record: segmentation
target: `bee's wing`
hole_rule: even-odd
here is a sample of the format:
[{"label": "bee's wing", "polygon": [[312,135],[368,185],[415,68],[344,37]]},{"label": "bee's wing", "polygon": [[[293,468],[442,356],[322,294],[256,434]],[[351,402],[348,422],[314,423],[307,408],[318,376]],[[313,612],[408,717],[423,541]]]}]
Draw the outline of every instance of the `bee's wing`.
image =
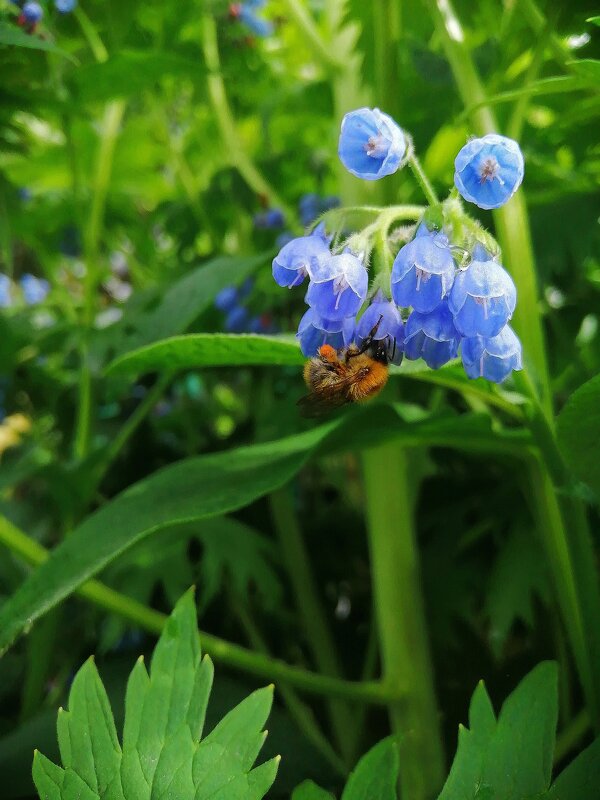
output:
[{"label": "bee's wing", "polygon": [[355,379],[352,372],[344,375],[340,375],[327,386],[320,386],[318,391],[313,391],[298,400],[296,404],[300,407],[302,416],[309,417],[314,417],[326,414],[337,408],[341,407],[351,402],[347,389],[351,386]]}]

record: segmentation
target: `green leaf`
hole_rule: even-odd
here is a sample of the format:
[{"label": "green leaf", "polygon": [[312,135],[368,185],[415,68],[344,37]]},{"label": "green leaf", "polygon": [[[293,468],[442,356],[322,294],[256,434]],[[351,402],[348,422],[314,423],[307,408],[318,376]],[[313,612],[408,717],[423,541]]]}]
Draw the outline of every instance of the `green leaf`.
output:
[{"label": "green leaf", "polygon": [[399,759],[397,742],[394,737],[389,737],[380,742],[361,758],[356,767],[349,777],[342,795],[342,800],[362,800],[367,797],[371,800],[396,800],[397,795],[396,790],[399,773]]},{"label": "green leaf", "polygon": [[600,496],[600,459],[598,455],[600,448],[600,375],[597,375],[577,389],[571,396],[557,418],[557,435],[559,447],[572,472],[581,480],[585,482]]},{"label": "green leaf", "polygon": [[302,365],[305,360],[296,341],[291,338],[245,334],[191,334],[166,339],[128,353],[109,364],[107,373],[138,375],[148,371],[179,370],[203,367],[265,365]]},{"label": "green leaf", "polygon": [[52,42],[33,34],[28,34],[15,26],[6,22],[0,22],[0,47],[5,46],[14,46],[29,49],[51,52],[62,56],[76,63],[76,60],[68,53],[58,47]]},{"label": "green leaf", "polygon": [[600,26],[600,16],[592,16],[594,17],[587,18],[586,21],[597,26]]},{"label": "green leaf", "polygon": [[270,258],[270,252],[249,257],[219,257],[198,267],[173,284],[158,301],[153,296],[145,307],[139,308],[133,303],[127,307],[121,321],[105,331],[98,337],[97,348],[109,351],[114,355],[124,353],[185,332],[200,314],[211,307],[218,292],[227,286],[239,284]]},{"label": "green leaf", "polygon": [[534,595],[548,601],[551,596],[545,562],[540,553],[540,547],[528,529],[518,528],[512,532],[499,553],[488,581],[485,611],[490,620],[490,643],[496,657],[500,657],[507,637],[515,620],[520,619],[531,628],[533,627],[533,600]]},{"label": "green leaf", "polygon": [[597,800],[600,783],[600,738],[597,738],[594,742],[575,758],[556,780],[551,788],[544,797],[548,800]]},{"label": "green leaf", "polygon": [[74,76],[74,89],[78,99],[84,102],[104,102],[115,97],[136,95],[146,89],[152,88],[158,82],[167,75],[184,76],[188,79],[203,76],[203,63],[172,54],[159,51],[145,51],[123,50],[111,56],[106,62],[87,64],[79,68]]},{"label": "green leaf", "polygon": [[594,59],[575,59],[577,60],[568,61],[566,66],[570,67],[581,77],[591,82],[597,86],[600,79],[600,60]]},{"label": "green leaf", "polygon": [[321,788],[311,780],[307,780],[298,786],[292,793],[291,800],[335,800],[334,796]]},{"label": "green leaf", "polygon": [[557,669],[553,662],[544,662],[529,673],[505,702],[497,721],[483,683],[476,688],[470,707],[470,729],[460,728],[458,749],[448,778],[438,800],[479,800],[484,797],[517,800],[535,796],[547,790],[550,784],[557,717]]},{"label": "green leaf", "polygon": [[378,442],[393,439],[412,445],[455,447],[469,451],[519,456],[531,438],[525,431],[493,429],[489,415],[446,415],[413,422],[403,420],[404,406],[374,405],[360,409],[353,409],[330,422],[303,433],[266,443],[184,460],[161,470],[130,487],[90,516],[56,547],[47,561],[39,566],[0,609],[0,653],[6,649],[22,631],[135,543],[160,530],[233,511],[282,486],[300,470],[314,451],[326,445],[327,452],[370,447]]},{"label": "green leaf", "polygon": [[69,696],[69,711],[59,711],[57,726],[62,769],[36,751],[33,766],[33,778],[42,800],[149,800],[156,797],[175,797],[182,800],[260,800],[273,784],[279,760],[274,759],[257,768],[251,769],[267,734],[262,731],[272,703],[272,686],[255,692],[225,716],[209,735],[201,739],[213,675],[212,662],[207,658],[201,659],[193,594],[189,591],[177,604],[155,648],[149,676],[141,657],[133,669],[127,685],[123,739],[119,741],[109,700],[92,658],[76,674]]}]

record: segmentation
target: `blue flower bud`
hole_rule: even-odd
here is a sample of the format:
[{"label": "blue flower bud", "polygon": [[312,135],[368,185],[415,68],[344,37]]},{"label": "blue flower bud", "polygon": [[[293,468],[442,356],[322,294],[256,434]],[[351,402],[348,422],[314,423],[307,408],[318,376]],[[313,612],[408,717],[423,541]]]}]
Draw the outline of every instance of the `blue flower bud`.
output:
[{"label": "blue flower bud", "polygon": [[72,12],[77,4],[77,0],[55,0],[55,7],[59,13],[64,14]]},{"label": "blue flower bud", "polygon": [[405,330],[399,311],[395,304],[385,298],[384,294],[379,290],[361,317],[356,327],[356,342],[360,346],[369,335],[374,326],[379,323],[374,340],[388,340],[388,353],[391,362],[398,365],[402,362]]},{"label": "blue flower bud", "polygon": [[313,308],[309,308],[300,321],[297,334],[302,352],[305,357],[313,357],[322,345],[328,344],[337,349],[347,346],[352,340],[354,336],[354,318],[350,317],[342,320],[331,320],[323,319]]},{"label": "blue flower bud", "polygon": [[277,208],[273,208],[255,215],[253,219],[254,226],[259,229],[272,229],[281,228],[284,223],[284,216],[281,210]]},{"label": "blue flower bud", "polygon": [[398,306],[406,307],[410,306],[422,313],[426,313],[436,308],[442,301],[452,286],[455,273],[455,264],[445,235],[441,233],[429,233],[421,226],[416,238],[401,248],[394,260],[391,279],[391,290],[394,301]]},{"label": "blue flower bud", "polygon": [[473,261],[467,269],[458,273],[448,299],[448,305],[454,317],[455,326],[463,336],[479,336],[492,337],[498,334],[512,316],[516,305],[516,288],[508,272],[499,264],[491,259],[487,261]]},{"label": "blue flower bud", "polygon": [[512,139],[496,134],[489,134],[481,138],[472,139],[461,149],[455,160],[455,171],[454,180],[456,187],[464,199],[484,209],[493,209],[504,205],[518,189],[524,177],[524,160],[518,143]]},{"label": "blue flower bud", "polygon": [[314,193],[309,193],[302,196],[299,201],[298,206],[299,214],[302,225],[309,225],[320,213],[320,199],[318,195]]},{"label": "blue flower bud", "polygon": [[413,310],[407,321],[404,349],[406,357],[412,361],[422,357],[429,367],[436,369],[457,356],[460,339],[460,335],[454,325],[453,318],[445,301],[434,310],[425,314]]},{"label": "blue flower bud", "polygon": [[34,25],[42,19],[43,15],[43,10],[40,4],[37,2],[27,1],[22,8],[22,17],[29,25]]},{"label": "blue flower bud", "polygon": [[497,336],[487,338],[479,336],[464,338],[462,342],[462,359],[467,376],[472,379],[483,377],[492,382],[501,383],[509,376],[512,370],[522,370],[522,349],[520,341],[510,326],[506,325]]},{"label": "blue flower bud", "polygon": [[274,28],[272,22],[254,13],[253,7],[259,7],[251,3],[240,3],[236,16],[251,32],[260,37],[267,37],[273,34]]},{"label": "blue flower bud", "polygon": [[286,230],[278,235],[275,242],[276,246],[281,249],[295,238],[292,232]]},{"label": "blue flower bud", "polygon": [[364,107],[346,114],[342,121],[338,149],[340,159],[347,170],[357,177],[367,180],[375,180],[394,173],[399,167],[406,153],[406,140],[403,132],[391,117],[377,109],[371,109]]},{"label": "blue flower bud", "polygon": [[233,333],[243,333],[247,328],[249,316],[247,309],[240,305],[233,307],[228,313],[225,320],[225,331]]},{"label": "blue flower bud", "polygon": [[285,244],[273,261],[272,265],[273,277],[278,285],[290,287],[300,285],[304,280],[306,276],[312,277],[313,273],[319,262],[331,256],[326,240],[321,235],[313,235],[296,238]]},{"label": "blue flower bud", "polygon": [[308,305],[315,309],[321,317],[331,320],[340,320],[347,317],[356,315],[366,297],[368,286],[368,274],[363,262],[349,251],[320,262],[313,271],[305,299]]},{"label": "blue flower bud", "polygon": [[227,312],[233,309],[236,305],[238,301],[238,289],[234,286],[228,286],[223,289],[216,295],[214,303],[217,309],[223,312]]},{"label": "blue flower bud", "polygon": [[39,279],[32,275],[27,273],[21,277],[20,283],[23,293],[25,301],[28,305],[35,305],[42,302],[46,297],[50,290],[50,285],[45,279]]}]

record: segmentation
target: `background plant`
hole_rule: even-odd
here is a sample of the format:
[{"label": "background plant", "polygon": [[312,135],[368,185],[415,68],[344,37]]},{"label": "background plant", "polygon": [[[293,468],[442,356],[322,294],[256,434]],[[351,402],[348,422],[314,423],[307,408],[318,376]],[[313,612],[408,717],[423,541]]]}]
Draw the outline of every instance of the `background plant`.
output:
[{"label": "background plant", "polygon": [[[90,653],[97,652],[117,717],[134,654],[149,648],[180,593],[197,581],[203,649],[221,666],[208,726],[256,686],[275,680],[278,699],[268,746],[283,759],[271,796],[286,796],[305,778],[340,793],[357,758],[391,731],[419,730],[415,740],[398,738],[400,781],[408,797],[434,796],[441,789],[473,688],[483,676],[497,708],[537,662],[559,660],[558,761],[565,764],[591,740],[598,719],[597,458],[598,287],[595,130],[598,104],[592,11],[580,4],[563,9],[533,3],[460,5],[428,3],[272,2],[239,15],[225,3],[82,3],[63,15],[49,2],[34,30],[18,24],[19,7],[3,2],[0,34],[2,69],[0,224],[2,331],[2,539],[0,635],[3,713],[0,764],[8,797],[34,796],[29,770],[34,746],[57,761],[53,723],[74,674]],[[303,359],[292,338],[263,333],[296,331],[302,299],[273,285],[269,267],[280,234],[299,235],[307,221],[297,206],[305,193],[340,198],[343,206],[423,205],[421,190],[406,171],[369,187],[339,166],[334,147],[343,113],[363,105],[378,105],[410,131],[433,189],[442,196],[452,182],[453,158],[468,136],[497,130],[519,140],[527,160],[524,189],[492,221],[519,298],[513,322],[525,346],[525,378],[499,391],[451,366],[435,371],[403,363],[379,403],[315,425],[301,422],[296,412]],[[257,332],[242,339],[224,335],[227,313],[214,306],[218,293],[238,285],[237,318]],[[255,226],[255,216],[280,209],[285,227]],[[253,27],[251,14],[269,22],[267,36]],[[349,221],[357,230],[373,220],[361,212]]]}]

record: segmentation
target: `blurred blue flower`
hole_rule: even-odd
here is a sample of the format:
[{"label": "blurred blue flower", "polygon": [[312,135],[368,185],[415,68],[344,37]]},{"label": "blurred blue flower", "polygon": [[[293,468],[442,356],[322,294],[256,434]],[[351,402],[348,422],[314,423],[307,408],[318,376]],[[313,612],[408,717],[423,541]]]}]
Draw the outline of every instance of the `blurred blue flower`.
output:
[{"label": "blurred blue flower", "polygon": [[415,311],[411,313],[407,321],[404,351],[407,358],[413,360],[421,358],[426,362],[429,367],[436,369],[457,356],[460,339],[460,335],[454,325],[453,318],[445,301],[434,310],[425,314]]},{"label": "blurred blue flower", "polygon": [[276,332],[277,328],[270,314],[262,314],[253,317],[249,322],[246,330],[251,333],[262,334],[272,334]]},{"label": "blurred blue flower", "polygon": [[20,285],[22,289],[25,302],[29,305],[35,305],[44,301],[50,290],[50,286],[48,281],[36,277],[28,273],[22,276],[20,280]]},{"label": "blurred blue flower", "polygon": [[23,19],[30,25],[34,25],[42,19],[44,13],[40,4],[30,0],[24,4],[21,11]]},{"label": "blurred blue flower", "polygon": [[307,303],[323,318],[330,320],[340,320],[346,317],[355,317],[366,296],[368,288],[368,273],[362,261],[349,251],[320,262],[313,271],[305,299]]},{"label": "blurred blue flower", "polygon": [[64,14],[72,12],[77,4],[77,0],[55,0],[55,6],[59,13]]},{"label": "blurred blue flower", "polygon": [[241,333],[246,331],[249,319],[249,314],[246,308],[240,305],[236,305],[227,314],[224,327],[227,332],[234,333]]},{"label": "blurred blue flower", "polygon": [[454,317],[455,325],[462,335],[492,337],[497,335],[512,316],[516,303],[516,288],[508,272],[499,264],[491,259],[486,261],[473,261],[467,269],[458,273],[448,299],[448,305]]},{"label": "blurred blue flower", "polygon": [[61,253],[66,256],[74,258],[79,257],[82,251],[81,236],[78,228],[73,225],[68,225],[63,229],[59,248]]},{"label": "blurred blue flower", "polygon": [[233,3],[230,6],[230,16],[237,19],[258,36],[264,37],[272,35],[274,31],[274,27],[272,23],[254,12],[264,7],[265,3],[263,0],[247,0],[247,2]]},{"label": "blurred blue flower", "polygon": [[497,336],[487,338],[479,336],[464,338],[462,342],[462,358],[464,367],[468,377],[473,379],[481,377],[496,383],[501,383],[509,376],[512,370],[522,370],[522,349],[520,341],[510,326],[506,325]]},{"label": "blurred blue flower", "polygon": [[518,189],[524,177],[524,160],[518,143],[512,139],[496,134],[489,134],[483,137],[470,140],[460,151],[455,160],[455,171],[454,180],[456,187],[464,199],[484,209],[493,209],[504,205]]},{"label": "blurred blue flower", "polygon": [[278,285],[290,287],[300,285],[304,280],[306,276],[312,277],[319,263],[331,256],[327,242],[322,235],[313,235],[296,238],[286,244],[274,259],[272,263],[273,277]]},{"label": "blurred blue flower", "polygon": [[354,334],[354,318],[350,317],[340,320],[331,320],[323,319],[313,308],[309,308],[300,321],[297,334],[302,352],[305,357],[313,357],[321,345],[328,344],[337,349],[347,346],[352,341]]},{"label": "blurred blue flower", "polygon": [[24,203],[30,202],[33,196],[31,190],[26,187],[20,187],[18,190],[18,195],[20,200]]},{"label": "blurred blue flower", "polygon": [[3,308],[11,306],[13,302],[11,294],[11,279],[6,275],[0,272],[0,307],[4,307]]},{"label": "blurred blue flower", "polygon": [[234,308],[238,302],[239,296],[238,288],[234,286],[228,286],[223,289],[216,295],[214,303],[217,309],[223,312],[227,312]]},{"label": "blurred blue flower", "polygon": [[254,216],[253,221],[255,227],[259,229],[272,229],[281,228],[284,224],[285,219],[282,211],[277,208],[271,208]]},{"label": "blurred blue flower", "polygon": [[394,260],[391,279],[391,290],[394,301],[398,306],[407,307],[411,306],[420,313],[427,313],[437,307],[449,291],[454,280],[455,266],[446,236],[442,233],[430,232],[422,225],[416,238],[402,247]]},{"label": "blurred blue flower", "polygon": [[339,206],[340,202],[339,198],[334,196],[322,197],[315,193],[309,193],[301,196],[298,205],[299,214],[302,225],[306,226],[315,220],[318,216],[326,211]]},{"label": "blurred blue flower", "polygon": [[340,159],[347,170],[357,177],[367,180],[375,180],[397,171],[406,153],[406,140],[403,132],[391,117],[377,109],[363,108],[347,113],[342,120],[338,149]]},{"label": "blurred blue flower", "polygon": [[380,323],[374,338],[379,341],[388,338],[388,351],[391,362],[398,365],[402,362],[405,330],[399,311],[395,304],[387,299],[380,289],[373,298],[370,304],[361,317],[356,326],[356,342],[360,347],[378,321]]},{"label": "blurred blue flower", "polygon": [[295,238],[293,233],[286,230],[278,235],[275,242],[276,246],[281,249]]}]

